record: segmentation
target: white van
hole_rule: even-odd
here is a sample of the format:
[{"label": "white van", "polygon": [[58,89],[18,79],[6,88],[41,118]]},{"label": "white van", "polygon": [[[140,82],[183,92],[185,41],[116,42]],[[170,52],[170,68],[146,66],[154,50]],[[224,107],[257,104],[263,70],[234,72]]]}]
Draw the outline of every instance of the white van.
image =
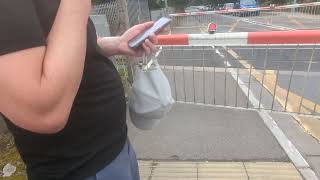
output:
[{"label": "white van", "polygon": [[223,9],[226,10],[234,9],[234,3],[228,3],[224,4],[224,5]]}]

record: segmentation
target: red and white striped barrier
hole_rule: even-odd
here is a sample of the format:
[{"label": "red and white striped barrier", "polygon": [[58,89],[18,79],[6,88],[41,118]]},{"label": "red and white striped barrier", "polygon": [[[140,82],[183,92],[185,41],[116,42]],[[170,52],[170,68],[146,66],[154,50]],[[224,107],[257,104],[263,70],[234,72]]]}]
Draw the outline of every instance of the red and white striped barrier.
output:
[{"label": "red and white striped barrier", "polygon": [[215,14],[219,14],[232,13],[249,11],[262,11],[279,10],[290,9],[304,7],[309,7],[320,6],[320,2],[316,2],[312,3],[308,3],[300,4],[288,5],[272,7],[269,6],[265,7],[254,8],[238,9],[221,10],[217,11],[207,11],[199,12],[181,13],[171,14],[168,16],[173,17],[192,16],[197,16]]},{"label": "red and white striped barrier", "polygon": [[159,45],[174,45],[197,46],[203,46],[214,45],[218,46],[229,45],[263,45],[272,44],[276,45],[287,44],[313,44],[320,44],[320,30],[299,30],[295,31],[281,31],[259,32],[250,32],[228,33],[206,34],[184,34],[162,35],[158,36],[159,41]]}]

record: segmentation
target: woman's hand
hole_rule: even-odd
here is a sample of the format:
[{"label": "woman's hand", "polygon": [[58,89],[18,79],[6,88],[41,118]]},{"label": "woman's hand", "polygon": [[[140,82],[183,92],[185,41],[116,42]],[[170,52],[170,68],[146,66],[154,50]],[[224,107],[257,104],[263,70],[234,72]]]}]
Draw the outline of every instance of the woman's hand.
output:
[{"label": "woman's hand", "polygon": [[139,57],[143,55],[143,53],[144,51],[146,55],[149,55],[154,53],[157,51],[157,47],[155,46],[158,42],[158,41],[157,37],[153,34],[154,35],[148,36],[150,37],[144,41],[146,42],[143,43],[141,48],[134,49],[129,47],[128,44],[129,41],[138,35],[142,33],[151,27],[152,27],[153,23],[154,22],[148,22],[146,23],[145,23],[134,26],[124,33],[119,39],[120,39],[119,48],[119,52],[120,54],[132,56]]},{"label": "woman's hand", "polygon": [[102,49],[105,56],[112,56],[117,54],[122,55],[137,57],[141,57],[144,52],[147,56],[148,55],[155,53],[157,49],[156,45],[158,42],[157,36],[153,34],[147,39],[145,41],[140,48],[134,49],[129,47],[128,43],[132,39],[145,31],[153,25],[153,22],[149,22],[137,25],[136,25],[131,28],[125,32],[122,36],[118,37],[108,37],[100,38],[98,39],[98,43],[101,49]]}]

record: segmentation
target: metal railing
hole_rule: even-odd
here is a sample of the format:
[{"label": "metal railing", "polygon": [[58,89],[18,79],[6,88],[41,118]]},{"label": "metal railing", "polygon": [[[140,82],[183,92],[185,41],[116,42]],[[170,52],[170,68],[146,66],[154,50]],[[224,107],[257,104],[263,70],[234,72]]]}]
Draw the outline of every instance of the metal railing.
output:
[{"label": "metal railing", "polygon": [[[246,36],[242,33],[236,33],[236,35],[219,34],[213,35],[182,35],[158,36],[162,45],[160,52],[157,57],[161,65],[171,84],[173,94],[176,101],[186,103],[222,106],[250,109],[261,109],[280,112],[304,114],[318,116],[320,112],[320,68],[320,31],[313,31],[314,35],[314,42],[310,43],[307,36],[303,37],[306,32],[300,33],[299,30],[295,36],[301,36],[299,41],[290,43],[265,41],[254,44],[249,41],[258,42],[257,39],[264,39],[274,32],[262,33],[250,40],[250,32]],[[225,40],[226,44],[217,43],[221,41],[212,41],[220,38]],[[244,41],[244,36],[249,40]],[[187,38],[183,42],[182,38]]]},{"label": "metal railing", "polygon": [[256,8],[244,9],[236,9],[217,11],[198,12],[188,13],[184,13],[172,14],[170,15],[173,20],[171,25],[173,34],[176,29],[183,29],[188,28],[201,27],[206,28],[209,23],[214,23],[220,26],[231,26],[235,24],[241,24],[244,26],[249,26],[252,24],[264,26],[274,30],[276,29],[281,30],[309,29],[315,29],[320,28],[320,2],[315,2],[317,3],[313,3],[290,5],[285,6],[269,7]]},{"label": "metal railing", "polygon": [[[258,33],[218,33],[213,35],[205,34],[184,34],[168,36],[158,36],[162,47],[157,57],[170,82],[175,99],[180,102],[250,109],[261,109],[301,114],[320,115],[320,87],[319,83],[320,77],[320,31],[294,31]],[[223,25],[227,24],[230,19],[237,19],[238,17],[209,12],[205,15],[173,15],[172,28],[179,28],[184,23],[190,27],[195,26],[213,19]],[[130,86],[126,79],[128,78],[127,63],[120,58],[116,62],[119,71],[123,78],[127,90]],[[318,7],[317,2],[310,7]],[[261,13],[259,17],[268,16]],[[277,7],[273,12],[279,9],[286,9]],[[308,8],[299,6],[294,8]]]}]

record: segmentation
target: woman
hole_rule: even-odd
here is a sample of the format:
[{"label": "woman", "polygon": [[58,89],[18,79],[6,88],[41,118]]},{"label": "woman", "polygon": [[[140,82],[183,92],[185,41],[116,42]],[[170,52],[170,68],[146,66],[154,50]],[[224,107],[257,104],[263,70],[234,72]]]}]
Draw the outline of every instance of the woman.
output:
[{"label": "woman", "polygon": [[105,58],[117,54],[136,56],[141,56],[143,52],[147,54],[154,53],[156,48],[157,39],[153,34],[142,46],[138,51],[128,48],[128,41],[151,26],[152,22],[135,26],[119,37],[97,38],[93,23],[88,19],[91,7],[91,0],[0,0],[0,111],[5,117],[8,127],[14,136],[17,147],[27,167],[28,180],[57,180],[64,179],[69,180],[94,179],[103,180],[107,179],[118,180],[137,180],[139,177],[136,157],[127,139],[126,112],[126,104],[121,80],[111,61]]}]

